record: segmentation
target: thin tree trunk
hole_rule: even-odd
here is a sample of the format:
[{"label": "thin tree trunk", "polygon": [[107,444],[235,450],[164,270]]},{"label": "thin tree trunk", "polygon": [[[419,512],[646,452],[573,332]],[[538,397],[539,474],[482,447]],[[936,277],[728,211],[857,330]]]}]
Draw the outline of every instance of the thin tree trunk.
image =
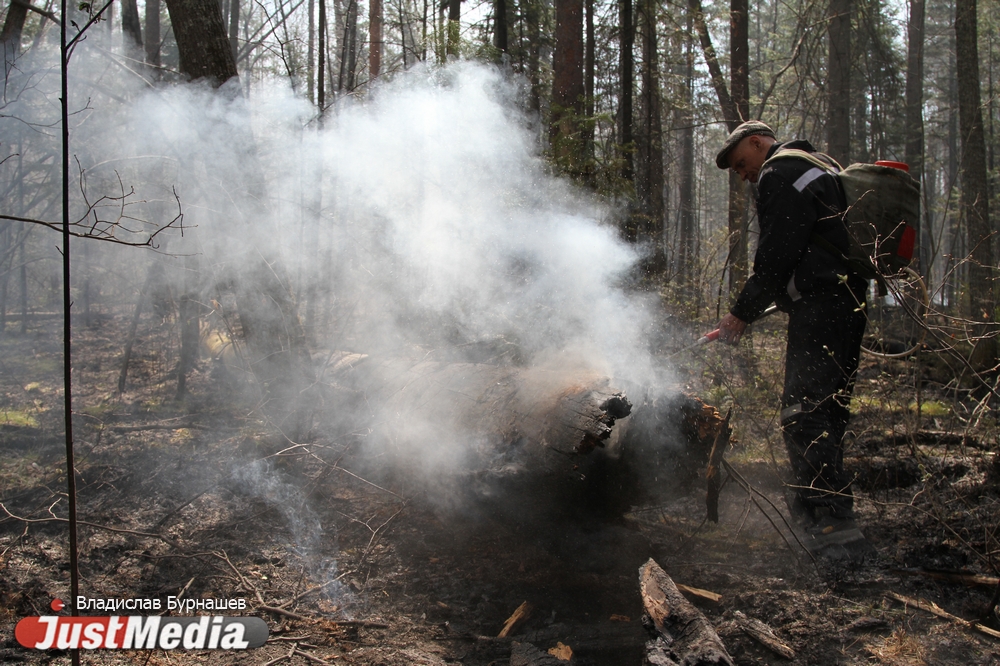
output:
[{"label": "thin tree trunk", "polygon": [[347,13],[348,29],[345,42],[347,75],[346,80],[346,87],[348,91],[353,91],[356,86],[357,66],[357,39],[358,17],[358,0],[351,0]]},{"label": "thin tree trunk", "polygon": [[241,11],[240,0],[230,0],[231,4],[230,7],[229,38],[234,59],[238,58],[239,48],[238,38],[239,36],[240,12]]},{"label": "thin tree trunk", "polygon": [[[316,82],[317,90],[317,105],[321,120],[324,113],[326,105],[325,93],[326,89],[325,84],[326,80],[325,69],[326,69],[327,39],[327,29],[326,0],[318,0],[319,5],[318,12],[318,45],[317,68]],[[343,73],[341,72],[340,78],[342,81]]]},{"label": "thin tree trunk", "polygon": [[20,51],[21,38],[28,11],[27,3],[16,0],[10,0],[7,13],[0,37],[4,53],[4,72],[5,82]]},{"label": "thin tree trunk", "polygon": [[[905,161],[909,166],[911,174],[918,183],[923,183],[924,144],[923,105],[925,6],[925,0],[909,0],[910,12],[908,27],[908,48],[906,90],[906,128]],[[915,222],[919,232],[919,267],[927,282],[931,282],[931,231],[929,223],[929,216]]]},{"label": "thin tree trunk", "polygon": [[594,157],[594,139],[595,127],[593,118],[595,113],[594,100],[596,53],[594,13],[595,0],[586,0],[585,6],[586,12],[585,39],[585,69],[584,73],[585,97],[585,107],[584,114],[586,118],[585,151],[585,157],[588,162]]},{"label": "thin tree trunk", "polygon": [[155,77],[158,78],[158,71],[161,66],[161,55],[160,0],[145,0],[145,30],[146,34],[145,47],[146,64],[153,68]]},{"label": "thin tree trunk", "polygon": [[626,180],[632,180],[634,176],[632,153],[633,131],[634,47],[634,29],[632,0],[619,0],[620,26],[620,60],[619,64],[620,76],[619,138],[619,143],[623,151],[622,177]]},{"label": "thin tree trunk", "polygon": [[541,24],[539,0],[526,0],[525,22],[527,23],[529,37],[528,58],[528,77],[531,85],[530,106],[532,111],[539,112],[541,108]]},{"label": "thin tree trunk", "polygon": [[977,0],[956,0],[955,26],[959,108],[961,136],[961,207],[965,217],[968,242],[971,253],[971,260],[968,267],[969,275],[970,318],[982,322],[992,322],[994,318],[993,261],[989,207],[988,177],[986,167],[985,141],[981,105],[978,52],[977,11]]},{"label": "thin tree trunk", "polygon": [[136,0],[122,0],[122,29],[126,39],[126,50],[131,56],[142,52],[142,32]]},{"label": "thin tree trunk", "polygon": [[709,71],[711,80],[717,95],[721,110],[729,131],[735,129],[738,124],[739,113],[736,109],[725,82],[725,78],[718,60],[704,16],[701,0],[689,0],[688,6],[693,19],[694,26],[699,36],[703,52]]},{"label": "thin tree trunk", "polygon": [[636,189],[640,205],[641,220],[639,231],[640,241],[651,243],[653,248],[653,260],[649,270],[655,274],[663,271],[665,254],[663,244],[664,213],[663,208],[663,164],[661,98],[658,71],[658,55],[656,25],[656,2],[652,0],[640,0],[638,7],[638,23],[642,52],[641,130],[637,148]]},{"label": "thin tree trunk", "polygon": [[449,56],[458,56],[459,50],[461,7],[461,0],[451,0],[448,4],[447,43],[447,49],[446,54]]},{"label": "thin tree trunk", "polygon": [[316,70],[315,66],[316,62],[316,29],[315,4],[316,0],[308,0],[308,32],[307,37],[308,41],[307,46],[307,93],[310,103],[316,103]]},{"label": "thin tree trunk", "polygon": [[[685,40],[685,59],[683,91],[678,122],[681,128],[681,139],[679,187],[679,223],[680,231],[679,268],[681,275],[683,306],[692,307],[695,302],[695,272],[696,250],[695,223],[694,127],[693,106],[694,52],[692,42]],[[693,14],[689,11],[687,19],[689,33],[693,26]]]},{"label": "thin tree trunk", "polygon": [[26,237],[22,239],[19,247],[20,261],[20,279],[19,284],[20,292],[21,330],[22,335],[27,333],[30,317],[28,303],[28,284],[26,252],[25,246],[27,241]]},{"label": "thin tree trunk", "polygon": [[369,0],[369,80],[374,81],[379,75],[381,67],[382,43],[382,33],[383,13],[381,0]]},{"label": "thin tree trunk", "polygon": [[553,59],[552,122],[550,128],[550,136],[556,157],[570,173],[579,173],[582,150],[579,121],[582,114],[584,95],[583,0],[555,0],[555,49]]},{"label": "thin tree trunk", "polygon": [[494,44],[498,51],[504,53],[508,53],[508,31],[507,8],[506,0],[494,0]]},{"label": "thin tree trunk", "polygon": [[827,140],[828,152],[834,159],[846,164],[850,157],[851,133],[850,117],[851,39],[851,17],[853,10],[853,0],[831,0],[829,10],[830,20],[828,30],[829,45],[827,111]]},{"label": "thin tree trunk", "polygon": [[132,353],[142,312],[149,295],[150,290],[154,282],[162,272],[157,265],[153,264],[148,271],[146,280],[140,290],[139,296],[135,305],[127,336],[122,358],[117,387],[119,393],[124,392],[127,382],[127,377]]},{"label": "thin tree trunk", "polygon": [[180,400],[186,396],[187,392],[186,382],[189,372],[194,369],[198,356],[200,332],[200,324],[198,286],[199,263],[196,254],[185,257],[183,293],[180,298],[179,309],[180,341],[180,352],[177,367],[177,384],[176,399]]},{"label": "thin tree trunk", "polygon": [[[730,83],[733,111],[738,115],[730,120],[737,122],[749,121],[749,79],[748,0],[731,0],[730,29],[731,58]],[[728,216],[729,238],[729,292],[731,301],[735,299],[748,276],[748,256],[747,221],[748,199],[745,186],[738,174],[729,172],[729,203]]]}]

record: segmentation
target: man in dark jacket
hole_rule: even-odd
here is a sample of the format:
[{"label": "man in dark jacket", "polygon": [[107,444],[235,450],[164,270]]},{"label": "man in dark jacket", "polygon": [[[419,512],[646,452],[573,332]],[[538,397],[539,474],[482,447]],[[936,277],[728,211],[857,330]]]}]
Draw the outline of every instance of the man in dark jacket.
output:
[{"label": "man in dark jacket", "polygon": [[848,233],[841,214],[848,207],[838,179],[833,174],[840,166],[823,154],[814,155],[828,166],[823,169],[807,158],[786,156],[767,162],[784,148],[816,153],[808,141],[777,142],[771,128],[758,121],[748,121],[734,130],[717,156],[717,167],[733,170],[757,186],[757,206],[760,234],[753,272],[730,311],[720,322],[720,340],[736,345],[745,330],[772,302],[789,314],[784,387],[781,406],[781,427],[795,478],[792,509],[806,523],[810,549],[832,557],[867,555],[871,548],[853,522],[853,498],[848,475],[844,472],[842,442],[849,418],[849,406],[866,321],[865,304],[868,282],[852,273],[832,249],[848,254]]}]

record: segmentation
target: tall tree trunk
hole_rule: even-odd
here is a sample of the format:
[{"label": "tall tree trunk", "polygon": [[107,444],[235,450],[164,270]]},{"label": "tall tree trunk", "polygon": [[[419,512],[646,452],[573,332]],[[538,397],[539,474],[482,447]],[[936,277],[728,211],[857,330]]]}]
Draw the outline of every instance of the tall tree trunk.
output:
[{"label": "tall tree trunk", "polygon": [[[909,0],[910,13],[907,32],[908,42],[907,72],[905,93],[906,101],[906,138],[904,158],[914,179],[924,187],[923,178],[924,150],[923,99],[925,11],[925,0]],[[928,206],[924,205],[922,219],[915,222],[919,232],[919,267],[927,282],[931,281],[931,267],[930,263],[932,239]]]},{"label": "tall tree trunk", "polygon": [[586,0],[585,5],[586,16],[585,31],[585,59],[584,70],[585,105],[584,114],[586,118],[585,145],[584,153],[588,164],[592,161],[594,153],[594,140],[595,128],[594,121],[595,105],[594,98],[596,54],[594,13],[595,0]]},{"label": "tall tree trunk", "polygon": [[619,0],[620,28],[620,60],[619,64],[620,76],[619,139],[619,143],[624,151],[623,158],[622,177],[626,180],[633,180],[634,174],[632,153],[633,129],[634,51],[634,29],[632,0]]},{"label": "tall tree trunk", "polygon": [[550,135],[556,157],[569,173],[579,173],[582,151],[579,120],[582,115],[584,95],[583,0],[555,0],[555,47],[553,61],[552,113]]},{"label": "tall tree trunk", "polygon": [[642,89],[639,140],[637,144],[636,187],[640,209],[639,240],[650,243],[653,250],[653,261],[649,268],[654,273],[663,272],[665,256],[664,248],[663,163],[661,97],[658,70],[656,0],[640,0],[638,7],[638,25],[642,54]]},{"label": "tall tree trunk", "polygon": [[[693,45],[689,40],[685,40],[685,61],[681,104],[678,115],[678,123],[681,128],[681,140],[679,186],[679,233],[680,237],[679,258],[679,268],[681,276],[683,305],[691,309],[696,301],[695,294],[696,287],[695,190],[694,140],[694,54]],[[690,11],[687,16],[688,32],[693,28],[693,15]]]},{"label": "tall tree trunk", "polygon": [[539,0],[523,0],[525,7],[525,21],[528,33],[528,77],[531,85],[530,104],[531,110],[537,113],[541,110],[541,99],[542,95],[541,86],[541,13]]},{"label": "tall tree trunk", "polygon": [[508,31],[507,8],[506,0],[494,0],[494,46],[502,53],[508,53]]},{"label": "tall tree trunk", "polygon": [[229,31],[228,36],[234,59],[236,59],[239,51],[239,45],[238,41],[239,33],[240,17],[241,5],[240,0],[230,0],[230,12]]},{"label": "tall tree trunk", "polygon": [[145,0],[145,50],[146,64],[153,69],[155,78],[159,78],[158,74],[161,63],[161,51],[160,0]]},{"label": "tall tree trunk", "polygon": [[346,72],[346,90],[353,91],[357,84],[357,54],[358,10],[358,0],[350,0],[347,15],[347,30],[345,38]]},{"label": "tall tree trunk", "polygon": [[315,103],[316,99],[315,95],[316,89],[316,33],[315,0],[308,0],[307,57],[307,92],[308,98],[311,103]]},{"label": "tall tree trunk", "polygon": [[379,76],[381,67],[383,10],[381,0],[369,0],[369,80],[372,81]]},{"label": "tall tree trunk", "polygon": [[827,150],[832,157],[845,165],[850,157],[851,132],[850,119],[851,39],[851,18],[853,10],[853,0],[830,0],[828,36],[829,46],[827,80]]},{"label": "tall tree trunk", "polygon": [[126,39],[126,51],[132,56],[142,52],[142,32],[136,0],[122,0],[122,29]]},{"label": "tall tree trunk", "polygon": [[208,79],[217,87],[238,76],[235,61],[219,5],[215,0],[166,0],[180,59],[180,71],[194,80]]},{"label": "tall tree trunk", "polygon": [[969,318],[981,322],[990,322],[994,319],[993,260],[989,206],[988,176],[986,168],[985,141],[981,106],[978,53],[977,0],[956,0],[955,20],[956,60],[958,76],[958,95],[961,137],[961,208],[966,221],[968,243],[971,253],[969,265]]},{"label": "tall tree trunk", "polygon": [[447,43],[447,49],[446,54],[449,56],[458,56],[459,52],[460,30],[461,6],[461,0],[451,0],[448,4]]},{"label": "tall tree trunk", "polygon": [[7,13],[0,37],[4,53],[4,81],[6,82],[15,61],[19,54],[21,38],[28,11],[26,3],[16,0],[10,0]]},{"label": "tall tree trunk", "polygon": [[[729,172],[729,203],[728,216],[729,238],[729,292],[731,301],[735,299],[748,277],[748,240],[747,235],[748,205],[747,188],[736,172]],[[731,60],[730,73],[730,87],[733,110],[738,116],[728,120],[742,122],[749,119],[749,81],[748,0],[731,0],[730,27]]]},{"label": "tall tree trunk", "polygon": [[[327,62],[326,58],[327,52],[327,27],[326,0],[318,0],[319,5],[318,10],[318,36],[317,75],[316,81],[317,91],[317,106],[321,119],[325,111],[326,105],[325,92],[326,94],[326,72]],[[343,57],[341,62],[343,66]]]},{"label": "tall tree trunk", "polygon": [[20,265],[19,269],[20,277],[19,285],[20,289],[19,294],[21,317],[21,327],[20,331],[22,335],[27,333],[29,322],[28,291],[27,263],[26,256],[26,237],[22,237],[19,247]]},{"label": "tall tree trunk", "polygon": [[688,7],[691,14],[694,26],[699,36],[703,52],[713,86],[716,92],[722,114],[729,130],[735,129],[738,125],[739,112],[736,108],[731,97],[720,65],[705,21],[701,0],[688,0]]}]

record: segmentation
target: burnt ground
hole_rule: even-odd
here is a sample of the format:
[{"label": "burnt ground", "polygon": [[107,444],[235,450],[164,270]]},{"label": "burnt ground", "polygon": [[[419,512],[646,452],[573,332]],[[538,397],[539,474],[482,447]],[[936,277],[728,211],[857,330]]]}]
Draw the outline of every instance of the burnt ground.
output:
[{"label": "burnt ground", "polygon": [[[80,526],[81,593],[92,598],[242,598],[271,628],[267,645],[247,652],[101,651],[84,654],[86,664],[431,664],[504,665],[527,643],[544,650],[568,645],[575,665],[640,665],[646,638],[637,569],[652,556],[678,583],[720,594],[720,601],[695,600],[716,628],[737,664],[832,664],[941,665],[1000,664],[1000,639],[902,603],[896,595],[924,599],[963,619],[1000,629],[990,605],[997,588],[1000,473],[993,416],[930,375],[920,389],[927,407],[918,418],[908,404],[917,398],[905,379],[924,369],[866,361],[858,387],[849,466],[859,474],[857,507],[866,533],[879,552],[876,559],[848,567],[813,561],[783,526],[781,447],[774,425],[778,336],[760,331],[755,365],[720,349],[686,360],[684,382],[711,402],[736,404],[737,443],[726,456],[738,474],[723,486],[720,524],[706,523],[703,485],[665,484],[655,498],[619,516],[498,496],[472,504],[446,504],[405,485],[405,476],[379,475],[364,447],[365,432],[328,428],[320,410],[312,432],[296,441],[282,435],[247,398],[227,392],[204,359],[191,379],[188,399],[174,401],[174,332],[169,324],[145,322],[125,395],[114,395],[125,324],[110,318],[77,330],[77,467]],[[25,650],[14,642],[13,626],[23,616],[45,614],[50,600],[69,596],[58,323],[52,322],[1,337],[0,494],[6,513],[0,515],[0,660],[4,663],[69,663],[69,655]],[[767,623],[797,655],[790,662],[750,639],[736,624],[736,611]],[[506,638],[497,637],[507,619],[525,601],[534,609]],[[931,575],[940,571],[981,574],[964,583]]]}]

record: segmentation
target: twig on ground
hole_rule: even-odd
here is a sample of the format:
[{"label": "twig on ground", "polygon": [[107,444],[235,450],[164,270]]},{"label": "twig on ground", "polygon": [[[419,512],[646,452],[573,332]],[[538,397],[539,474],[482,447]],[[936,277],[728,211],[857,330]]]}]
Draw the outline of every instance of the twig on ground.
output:
[{"label": "twig on ground", "polygon": [[978,623],[968,621],[945,611],[934,603],[929,601],[909,597],[893,592],[887,592],[888,596],[906,605],[915,607],[942,618],[968,628],[973,629],[995,638],[1000,638],[1000,631],[995,630]]},{"label": "twig on ground", "polygon": [[[179,550],[184,550],[183,546],[174,540],[161,534],[144,532],[122,528],[117,528],[87,521],[82,521],[78,520],[77,524],[116,533],[125,534],[149,538],[157,539]],[[62,522],[67,524],[69,519],[55,516],[51,511],[49,506],[50,518],[38,518],[34,519],[18,516],[12,513],[0,502],[0,508],[6,513],[9,518],[26,523]]]},{"label": "twig on ground", "polygon": [[768,503],[772,509],[779,517],[795,541],[810,558],[815,565],[817,559],[804,545],[795,533],[782,513],[766,495],[753,487],[739,472],[735,470],[729,462],[723,459],[722,464],[725,469],[750,496],[754,503],[785,543],[791,552],[796,552],[783,533],[774,522],[770,515],[757,501],[755,496],[758,495]]},{"label": "twig on ground", "polygon": [[259,607],[266,607],[266,603],[263,598],[259,590],[247,580],[231,561],[225,551],[218,551],[211,553],[216,557],[225,561],[241,582],[247,592],[252,592],[256,597],[259,602]]}]

